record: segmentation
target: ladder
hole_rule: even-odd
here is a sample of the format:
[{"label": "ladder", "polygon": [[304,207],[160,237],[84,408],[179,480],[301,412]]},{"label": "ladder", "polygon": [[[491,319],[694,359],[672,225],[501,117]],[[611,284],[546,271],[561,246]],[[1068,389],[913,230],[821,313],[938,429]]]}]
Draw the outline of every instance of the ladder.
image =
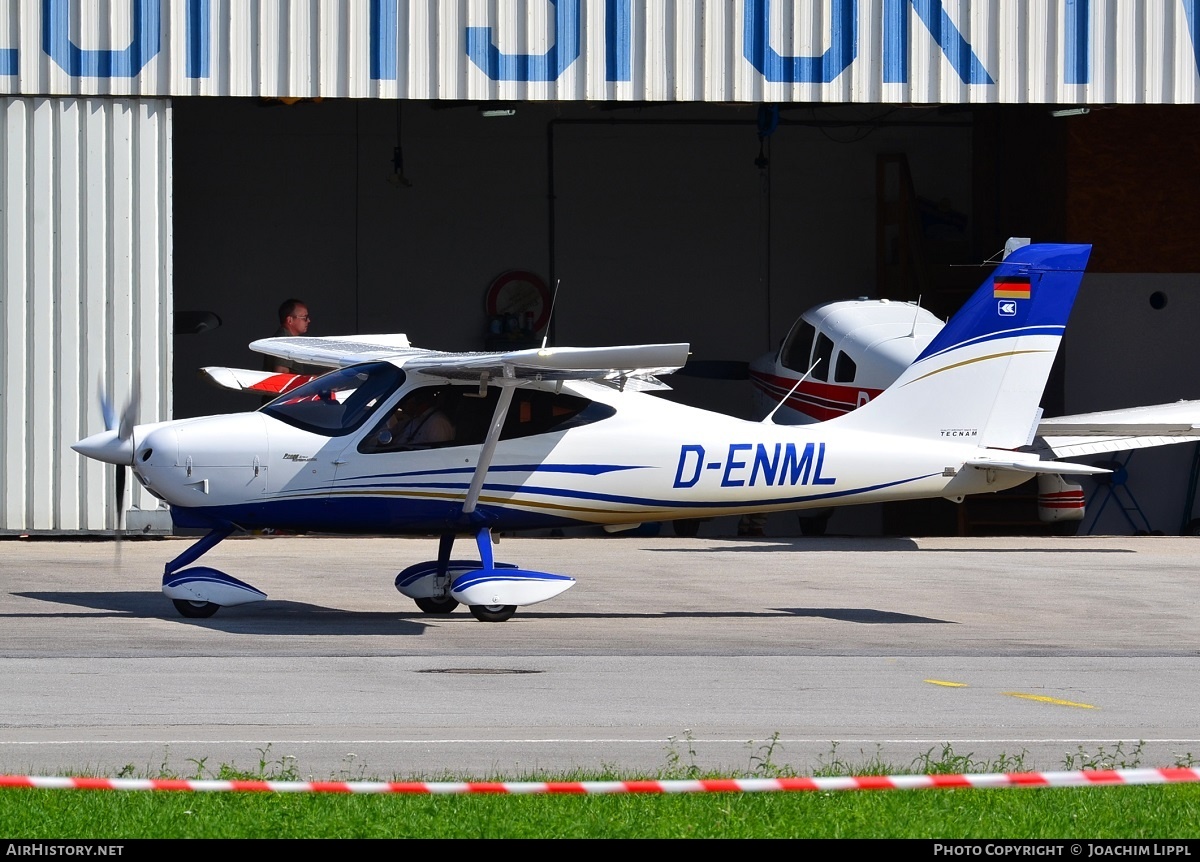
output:
[{"label": "ladder", "polygon": [[1136,535],[1160,534],[1153,530],[1135,497],[1127,485],[1128,477],[1128,464],[1136,450],[1129,450],[1122,459],[1104,462],[1098,462],[1095,466],[1112,470],[1107,474],[1099,474],[1094,477],[1098,484],[1088,504],[1089,512],[1098,501],[1099,505],[1094,511],[1090,525],[1085,533],[1091,535],[1103,512],[1110,502],[1115,501],[1122,515]]}]

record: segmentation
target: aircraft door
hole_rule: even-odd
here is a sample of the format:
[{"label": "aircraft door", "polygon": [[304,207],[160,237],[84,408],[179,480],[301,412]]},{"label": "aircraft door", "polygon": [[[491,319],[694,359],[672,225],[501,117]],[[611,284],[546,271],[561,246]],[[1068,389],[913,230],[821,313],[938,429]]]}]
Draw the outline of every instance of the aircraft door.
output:
[{"label": "aircraft door", "polygon": [[270,458],[266,494],[273,499],[305,512],[313,501],[326,501],[339,481],[344,480],[348,467],[356,458],[354,444],[362,427],[372,421],[372,416],[405,380],[402,370],[387,362],[373,362],[337,370],[307,383],[263,408],[261,412],[280,421],[270,424]]}]

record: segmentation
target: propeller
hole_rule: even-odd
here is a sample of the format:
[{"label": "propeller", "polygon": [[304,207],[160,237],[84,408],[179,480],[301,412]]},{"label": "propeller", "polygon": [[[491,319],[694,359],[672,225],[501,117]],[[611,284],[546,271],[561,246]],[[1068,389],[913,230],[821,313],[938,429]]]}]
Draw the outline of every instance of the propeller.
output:
[{"label": "propeller", "polygon": [[137,421],[139,397],[136,385],[130,398],[118,417],[111,397],[101,384],[99,388],[100,406],[106,430],[83,439],[72,445],[73,449],[89,458],[113,464],[116,468],[115,474],[116,510],[116,528],[119,534],[122,524],[125,493],[127,481],[126,468],[132,465],[134,456],[133,431]]},{"label": "propeller", "polygon": [[[123,447],[127,446],[129,451],[128,466],[133,464],[133,430],[137,423],[137,416],[140,398],[136,383],[130,397],[120,415],[117,424],[117,436]],[[121,534],[125,509],[125,494],[127,478],[127,464],[123,463],[115,466],[116,522],[117,537]],[[110,401],[107,412],[111,414],[112,406]]]}]

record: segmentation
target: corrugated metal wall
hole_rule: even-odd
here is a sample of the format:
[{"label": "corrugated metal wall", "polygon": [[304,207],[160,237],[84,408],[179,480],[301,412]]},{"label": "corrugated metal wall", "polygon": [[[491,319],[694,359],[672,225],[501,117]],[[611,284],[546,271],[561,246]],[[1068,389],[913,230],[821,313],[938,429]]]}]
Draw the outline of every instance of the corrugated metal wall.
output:
[{"label": "corrugated metal wall", "polygon": [[0,93],[84,95],[197,95],[504,100],[689,101],[728,102],[1045,103],[1198,103],[1200,0],[579,0],[35,0],[11,0],[0,14]]},{"label": "corrugated metal wall", "polygon": [[[72,442],[104,428],[97,388],[104,385],[120,407],[135,387],[140,391],[140,422],[164,419],[170,416],[171,323],[172,315],[170,105],[162,100],[0,98],[0,509],[0,531],[96,531],[115,527],[115,468],[85,459],[69,448]],[[126,503],[153,509],[157,504],[129,476]]]}]

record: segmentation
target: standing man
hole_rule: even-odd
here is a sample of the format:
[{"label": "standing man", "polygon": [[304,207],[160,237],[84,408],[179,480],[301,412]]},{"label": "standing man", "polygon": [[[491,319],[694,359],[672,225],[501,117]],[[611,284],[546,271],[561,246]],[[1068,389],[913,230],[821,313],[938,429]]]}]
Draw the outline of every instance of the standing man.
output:
[{"label": "standing man", "polygon": [[[310,317],[307,305],[301,300],[292,298],[284,301],[278,309],[279,327],[271,337],[302,336],[307,333],[310,323]],[[265,356],[263,370],[278,373],[290,373],[297,374],[312,373],[312,371],[299,366],[288,365],[286,360],[277,357]]]}]

